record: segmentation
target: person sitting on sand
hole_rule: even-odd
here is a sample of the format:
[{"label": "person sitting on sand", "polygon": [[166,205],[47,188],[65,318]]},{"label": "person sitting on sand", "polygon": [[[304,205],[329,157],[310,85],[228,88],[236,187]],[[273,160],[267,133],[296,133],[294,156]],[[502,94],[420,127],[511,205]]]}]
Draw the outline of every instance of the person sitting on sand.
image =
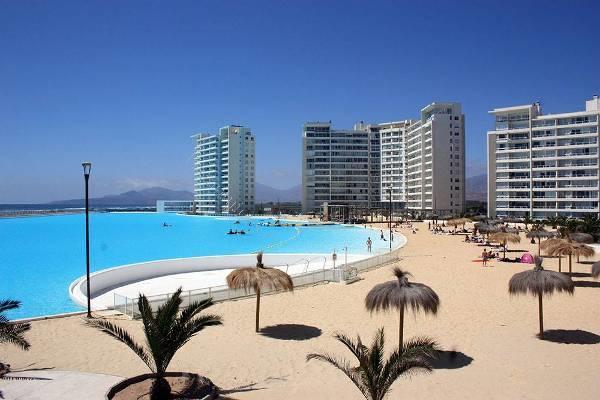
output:
[{"label": "person sitting on sand", "polygon": [[464,241],[468,243],[470,242],[470,238],[469,235],[465,235],[465,239]]}]

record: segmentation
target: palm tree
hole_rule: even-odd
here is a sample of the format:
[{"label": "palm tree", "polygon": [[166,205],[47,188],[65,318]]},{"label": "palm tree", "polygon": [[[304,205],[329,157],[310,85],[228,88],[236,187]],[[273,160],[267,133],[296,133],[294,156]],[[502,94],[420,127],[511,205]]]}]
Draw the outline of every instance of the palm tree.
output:
[{"label": "palm tree", "polygon": [[429,287],[423,284],[408,281],[408,277],[410,273],[402,271],[399,267],[394,267],[393,272],[397,279],[376,285],[370,290],[365,299],[365,307],[371,312],[375,311],[395,309],[399,311],[399,347],[402,352],[403,344],[403,333],[404,313],[405,309],[411,309],[415,314],[421,310],[426,313],[437,314],[440,301],[438,295]]},{"label": "palm tree", "polygon": [[507,243],[520,243],[521,239],[519,235],[514,233],[504,232],[496,232],[491,235],[489,239],[491,241],[500,243],[503,247],[503,259],[507,259],[506,258]]},{"label": "palm tree", "polygon": [[155,315],[148,300],[144,295],[140,294],[138,301],[138,307],[143,322],[146,341],[146,346],[139,345],[126,330],[111,322],[100,319],[85,320],[87,325],[98,329],[128,346],[156,375],[152,388],[151,399],[162,399],[169,398],[171,391],[170,386],[164,375],[170,362],[178,350],[182,347],[194,336],[208,326],[222,325],[221,317],[216,315],[198,315],[204,310],[214,304],[211,298],[193,302],[186,307],[179,313],[182,302],[181,295],[182,291],[180,287],[165,303],[158,307]]},{"label": "palm tree", "polygon": [[569,259],[569,274],[573,273],[572,272],[572,255],[588,257],[594,256],[595,252],[593,248],[584,244],[576,243],[569,240],[561,239],[559,240],[553,240],[550,244],[546,246],[547,250],[547,254],[554,256],[562,256],[566,255]]},{"label": "palm tree", "polygon": [[530,216],[529,214],[528,214],[524,217],[523,222],[525,226],[525,229],[528,229],[528,225],[533,224],[534,222],[534,221]]},{"label": "palm tree", "polygon": [[311,353],[307,357],[307,362],[313,359],[322,361],[332,365],[343,372],[356,386],[367,400],[382,400],[388,394],[393,383],[404,374],[411,374],[415,372],[430,372],[432,368],[428,361],[437,356],[437,344],[429,338],[418,338],[410,340],[400,349],[395,349],[389,357],[385,360],[384,348],[385,340],[383,327],[377,333],[370,347],[363,344],[361,339],[358,335],[356,341],[342,334],[334,334],[335,339],[342,343],[354,356],[358,365],[354,366],[348,360],[336,358],[328,354]]},{"label": "palm tree", "polygon": [[30,348],[30,344],[25,337],[25,333],[31,329],[30,323],[10,322],[8,318],[3,312],[19,308],[22,302],[15,300],[5,299],[0,301],[0,343],[7,343],[15,345],[26,351]]},{"label": "palm tree", "polygon": [[251,289],[255,291],[256,295],[256,318],[255,331],[259,332],[260,297],[262,289],[292,291],[294,287],[291,277],[286,273],[278,269],[274,268],[265,267],[262,262],[263,252],[257,253],[257,262],[256,267],[252,267],[240,268],[233,271],[227,276],[227,284],[230,289],[244,289],[247,291]]},{"label": "palm tree", "polygon": [[521,272],[514,275],[509,282],[509,292],[511,295],[526,294],[530,294],[538,297],[539,313],[539,337],[543,340],[543,295],[552,295],[554,291],[561,292],[566,292],[573,295],[574,289],[574,284],[570,277],[558,272],[544,270],[542,266],[542,258],[535,256],[535,267],[531,270]]},{"label": "palm tree", "polygon": [[551,217],[546,218],[546,224],[551,226],[553,228],[551,229],[556,229],[560,222],[561,222],[559,218],[560,217],[553,216],[549,216]]}]

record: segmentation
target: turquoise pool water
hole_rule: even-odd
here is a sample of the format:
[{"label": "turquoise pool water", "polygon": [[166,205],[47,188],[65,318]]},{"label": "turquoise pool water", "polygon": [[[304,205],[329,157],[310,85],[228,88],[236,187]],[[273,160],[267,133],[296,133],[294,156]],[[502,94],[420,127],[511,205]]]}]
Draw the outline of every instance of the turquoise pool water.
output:
[{"label": "turquoise pool water", "polygon": [[[377,232],[359,227],[351,227],[338,225],[299,227],[273,227],[259,226],[260,222],[269,219],[239,218],[240,224],[235,224],[236,219],[188,216],[173,214],[141,213],[92,213],[90,217],[91,267],[93,271],[125,264],[163,259],[210,255],[251,253],[260,250],[279,253],[331,253],[334,249],[341,254],[347,245],[349,253],[365,253],[367,236],[372,238],[374,250],[387,248],[388,242],[379,240]],[[22,300],[22,308],[9,314],[9,318],[22,318],[75,311],[82,309],[72,302],[68,294],[68,286],[75,279],[85,274],[85,218],[83,214],[58,216],[0,219],[0,298],[10,298]],[[246,231],[247,235],[226,235],[229,229]]]}]

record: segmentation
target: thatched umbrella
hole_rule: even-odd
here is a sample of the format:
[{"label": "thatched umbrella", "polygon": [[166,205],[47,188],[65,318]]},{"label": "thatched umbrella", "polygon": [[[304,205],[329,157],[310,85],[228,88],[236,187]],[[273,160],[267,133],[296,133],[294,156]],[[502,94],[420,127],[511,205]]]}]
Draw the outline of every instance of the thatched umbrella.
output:
[{"label": "thatched umbrella", "polygon": [[521,272],[514,275],[509,282],[509,292],[511,295],[526,294],[530,294],[538,297],[539,311],[539,327],[540,331],[539,336],[543,340],[543,295],[552,295],[554,291],[561,292],[566,292],[573,295],[574,289],[574,284],[570,277],[558,272],[544,270],[542,266],[542,258],[535,256],[535,267],[531,270]]},{"label": "thatched umbrella", "polygon": [[259,332],[260,297],[261,289],[291,291],[293,290],[293,282],[290,276],[286,273],[278,269],[274,268],[265,267],[262,262],[263,252],[257,253],[257,263],[256,267],[252,267],[240,268],[233,271],[227,276],[227,284],[230,289],[244,289],[247,291],[251,289],[255,291],[257,297],[256,308],[256,324],[255,331]]},{"label": "thatched umbrella", "polygon": [[489,235],[490,233],[494,233],[499,231],[499,228],[494,225],[482,222],[474,223],[474,227],[479,233]]},{"label": "thatched umbrella", "polygon": [[[594,238],[591,234],[579,232],[575,232],[573,233],[569,233],[568,236],[571,240],[578,243],[589,244],[594,243],[595,239]],[[579,253],[577,256],[577,262],[579,262]]]},{"label": "thatched umbrella", "polygon": [[455,218],[447,221],[447,225],[452,226],[454,227],[454,231],[456,231],[457,226],[462,225],[464,230],[464,226],[470,221],[468,218]]},{"label": "thatched umbrella", "polygon": [[550,244],[546,246],[548,255],[557,256],[568,256],[569,260],[569,274],[573,273],[572,272],[572,255],[588,257],[594,256],[595,252],[593,248],[584,244],[576,243],[569,240],[561,239],[555,240],[551,239],[547,241],[553,240]]},{"label": "thatched umbrella", "polygon": [[531,239],[533,240],[537,239],[538,243],[538,256],[541,256],[541,241],[542,239],[546,239],[554,237],[555,234],[551,232],[547,231],[542,227],[538,227],[540,228],[533,229],[529,231],[526,235],[526,237]]},{"label": "thatched umbrella", "polygon": [[438,309],[440,300],[436,293],[429,287],[423,284],[408,281],[409,272],[403,272],[400,268],[394,267],[393,272],[397,279],[376,285],[370,290],[365,299],[365,304],[368,311],[385,311],[391,309],[397,309],[399,312],[399,345],[400,351],[402,351],[403,339],[403,331],[404,311],[409,308],[415,313],[422,311],[426,313],[436,314]]},{"label": "thatched umbrella", "polygon": [[489,239],[491,241],[500,243],[503,247],[503,258],[506,258],[506,248],[508,243],[518,243],[522,240],[518,234],[506,232],[496,232],[491,235]]},{"label": "thatched umbrella", "polygon": [[[544,250],[549,256],[548,252],[548,249],[552,247],[564,239],[558,238],[555,233],[555,236],[548,239],[541,243],[541,249]],[[558,256],[559,263],[558,268],[558,272],[562,272],[562,256]]]},{"label": "thatched umbrella", "polygon": [[600,276],[600,262],[597,262],[593,264],[591,270],[591,276],[594,278],[599,278]]}]

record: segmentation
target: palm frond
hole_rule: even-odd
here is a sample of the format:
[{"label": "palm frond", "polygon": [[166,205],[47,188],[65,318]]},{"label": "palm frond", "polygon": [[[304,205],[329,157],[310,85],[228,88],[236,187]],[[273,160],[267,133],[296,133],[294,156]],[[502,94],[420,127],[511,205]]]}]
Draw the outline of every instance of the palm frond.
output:
[{"label": "palm frond", "polygon": [[307,355],[306,361],[317,360],[328,363],[343,372],[354,384],[361,392],[365,398],[369,399],[370,394],[367,388],[363,384],[360,374],[356,368],[351,366],[349,362],[345,360],[341,359],[337,359],[329,354],[324,354],[312,353]]},{"label": "palm frond", "polygon": [[29,343],[24,336],[24,333],[31,329],[31,325],[28,323],[12,323],[8,322],[0,325],[0,343],[8,343],[13,344],[19,347],[23,350],[27,350],[31,347]]},{"label": "palm frond", "polygon": [[4,300],[0,300],[0,313],[20,307],[21,303],[21,302],[17,300],[7,299],[2,299]]},{"label": "palm frond", "polygon": [[156,366],[152,362],[151,358],[143,347],[136,343],[130,334],[122,328],[106,320],[92,319],[86,320],[86,324],[91,327],[98,329],[129,347],[153,372],[156,372]]},{"label": "palm frond", "polygon": [[193,302],[186,307],[181,313],[179,317],[179,321],[184,323],[189,321],[195,317],[199,313],[205,309],[211,307],[214,303],[212,298],[208,298],[203,300]]}]

